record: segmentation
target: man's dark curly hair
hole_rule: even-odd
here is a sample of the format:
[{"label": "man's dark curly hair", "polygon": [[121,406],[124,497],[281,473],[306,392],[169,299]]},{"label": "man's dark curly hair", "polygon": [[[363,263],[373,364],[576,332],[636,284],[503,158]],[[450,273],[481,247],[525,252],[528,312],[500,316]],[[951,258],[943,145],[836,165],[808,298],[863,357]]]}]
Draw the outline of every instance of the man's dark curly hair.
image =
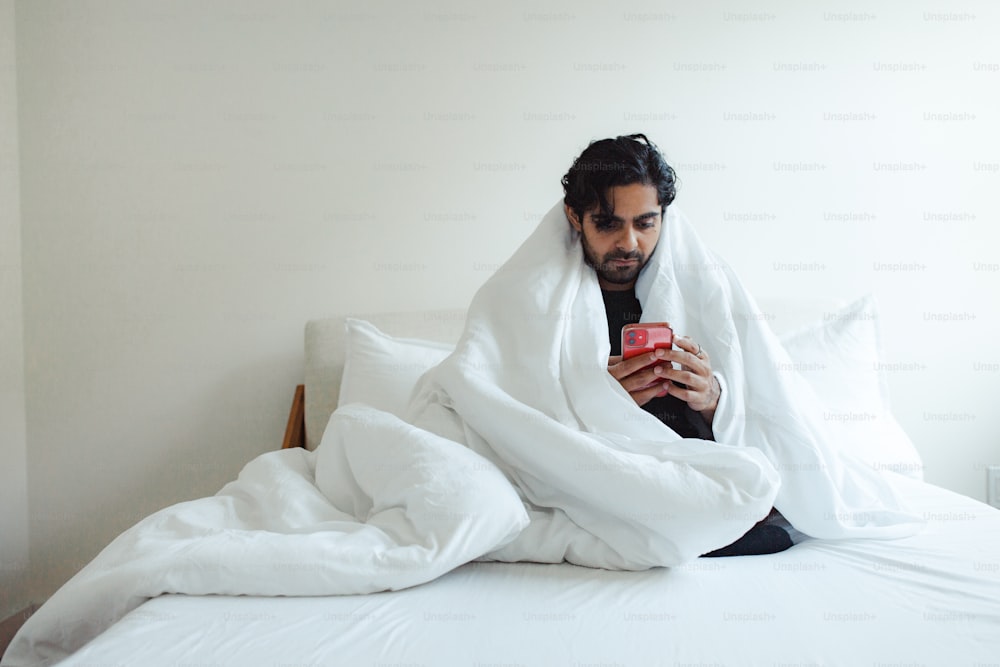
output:
[{"label": "man's dark curly hair", "polygon": [[591,142],[575,161],[561,181],[565,193],[564,202],[583,221],[584,213],[597,205],[599,212],[604,215],[613,215],[613,208],[607,200],[607,192],[612,187],[637,183],[655,186],[662,214],[676,197],[676,176],[674,170],[665,160],[656,146],[642,133]]}]

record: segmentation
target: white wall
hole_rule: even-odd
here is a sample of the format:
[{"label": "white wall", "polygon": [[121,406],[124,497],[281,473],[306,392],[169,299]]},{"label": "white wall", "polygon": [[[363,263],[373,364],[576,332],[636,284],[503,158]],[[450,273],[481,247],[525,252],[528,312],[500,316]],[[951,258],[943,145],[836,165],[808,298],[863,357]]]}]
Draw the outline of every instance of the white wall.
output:
[{"label": "white wall", "polygon": [[29,543],[28,534],[28,510],[27,457],[25,423],[25,399],[20,226],[14,9],[13,0],[0,0],[0,314],[0,444],[0,619],[26,606],[30,600],[27,583]]},{"label": "white wall", "polygon": [[647,132],[677,165],[684,184],[678,203],[758,293],[846,295],[875,290],[886,313],[886,342],[898,415],[926,459],[928,480],[982,499],[985,463],[999,462],[1000,413],[989,406],[998,386],[997,319],[998,110],[997,12],[987,1],[968,2],[957,12],[939,3],[754,3],[617,3],[507,4],[489,9],[456,3],[54,2],[17,3],[25,339],[32,559],[38,596],[49,593],[126,526],[158,507],[216,491],[252,456],[279,445],[293,386],[301,379],[301,332],[306,319],[340,312],[464,306],[491,271],[511,253],[560,194],[559,178],[590,139],[637,131]]}]

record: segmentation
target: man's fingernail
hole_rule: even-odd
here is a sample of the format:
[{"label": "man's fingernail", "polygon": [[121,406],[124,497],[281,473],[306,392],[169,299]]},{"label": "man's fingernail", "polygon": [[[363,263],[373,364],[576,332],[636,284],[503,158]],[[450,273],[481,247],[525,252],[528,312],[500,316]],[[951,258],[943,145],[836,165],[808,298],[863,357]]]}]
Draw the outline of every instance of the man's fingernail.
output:
[{"label": "man's fingernail", "polygon": [[655,356],[658,358],[663,358],[665,355],[665,351],[662,349],[657,349],[655,352]]}]

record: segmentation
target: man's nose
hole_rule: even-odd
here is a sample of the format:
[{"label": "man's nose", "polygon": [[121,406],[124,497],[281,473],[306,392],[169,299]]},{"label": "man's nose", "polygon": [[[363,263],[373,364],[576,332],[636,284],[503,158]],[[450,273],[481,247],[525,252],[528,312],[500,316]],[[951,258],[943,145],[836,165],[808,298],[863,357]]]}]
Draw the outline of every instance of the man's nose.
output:
[{"label": "man's nose", "polygon": [[630,226],[626,226],[621,235],[616,240],[616,244],[617,248],[626,252],[631,252],[637,249],[638,245],[636,231]]}]

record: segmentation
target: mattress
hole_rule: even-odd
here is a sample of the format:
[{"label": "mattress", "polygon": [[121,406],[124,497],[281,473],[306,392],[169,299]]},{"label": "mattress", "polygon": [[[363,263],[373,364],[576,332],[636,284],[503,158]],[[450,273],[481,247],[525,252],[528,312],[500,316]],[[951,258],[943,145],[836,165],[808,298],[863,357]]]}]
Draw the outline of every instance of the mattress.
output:
[{"label": "mattress", "polygon": [[1000,661],[1000,510],[924,482],[891,475],[893,483],[928,524],[922,533],[905,539],[824,541],[802,538],[790,549],[777,555],[697,560],[682,567],[634,572],[609,571],[559,564],[471,562],[425,585],[405,590],[357,596],[284,598],[164,595],[141,605],[61,665],[240,665],[296,666],[345,665],[574,665],[801,665],[989,665]]}]

